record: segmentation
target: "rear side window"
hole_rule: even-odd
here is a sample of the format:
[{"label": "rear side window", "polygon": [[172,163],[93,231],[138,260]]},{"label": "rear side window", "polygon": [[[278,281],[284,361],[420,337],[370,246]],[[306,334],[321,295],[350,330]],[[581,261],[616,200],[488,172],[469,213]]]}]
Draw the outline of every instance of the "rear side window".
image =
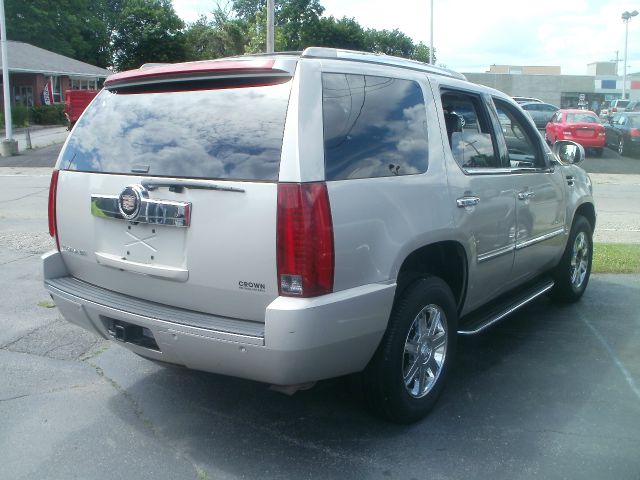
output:
[{"label": "rear side window", "polygon": [[417,174],[425,172],[428,166],[428,154],[426,110],[422,90],[417,82],[377,76],[326,73],[322,75],[325,164],[325,180],[335,180]]},{"label": "rear side window", "polygon": [[82,117],[69,140],[61,160],[60,168],[77,171],[193,178],[277,181],[284,126],[291,82],[276,85],[215,88],[204,88],[201,84],[198,89],[173,91],[127,91],[118,92],[103,90]]}]

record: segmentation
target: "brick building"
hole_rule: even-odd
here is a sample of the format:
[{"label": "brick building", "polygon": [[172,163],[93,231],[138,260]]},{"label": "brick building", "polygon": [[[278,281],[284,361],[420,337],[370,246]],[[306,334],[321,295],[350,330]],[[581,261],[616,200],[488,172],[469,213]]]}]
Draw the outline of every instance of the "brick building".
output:
[{"label": "brick building", "polygon": [[[11,100],[13,105],[33,106],[42,104],[42,93],[48,81],[51,80],[54,103],[64,103],[64,91],[68,89],[96,89],[101,87],[104,80],[111,72],[105,69],[88,64],[23,42],[6,41],[7,50]],[[0,94],[0,106],[4,103]]]}]

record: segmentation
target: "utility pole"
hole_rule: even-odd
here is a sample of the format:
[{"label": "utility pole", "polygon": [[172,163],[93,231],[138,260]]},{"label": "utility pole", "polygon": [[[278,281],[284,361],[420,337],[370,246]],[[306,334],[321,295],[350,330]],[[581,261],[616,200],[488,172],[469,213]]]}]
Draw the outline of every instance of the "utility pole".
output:
[{"label": "utility pole", "polygon": [[267,0],[267,30],[266,53],[270,54],[275,52],[274,45],[274,0]]},{"label": "utility pole", "polygon": [[0,0],[0,44],[2,63],[3,93],[6,138],[2,142],[0,152],[1,156],[11,156],[17,154],[18,149],[16,141],[12,137],[11,99],[10,94],[8,61],[6,35],[6,28],[4,4],[4,0]]}]

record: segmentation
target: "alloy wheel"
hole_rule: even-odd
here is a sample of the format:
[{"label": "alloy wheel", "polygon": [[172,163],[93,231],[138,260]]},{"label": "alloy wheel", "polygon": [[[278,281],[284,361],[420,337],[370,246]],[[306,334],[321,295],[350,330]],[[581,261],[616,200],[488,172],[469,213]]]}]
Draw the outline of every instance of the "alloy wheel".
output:
[{"label": "alloy wheel", "polygon": [[571,283],[575,289],[579,289],[582,285],[587,274],[589,263],[589,244],[585,232],[580,232],[576,237],[573,246],[570,267],[570,275]]},{"label": "alloy wheel", "polygon": [[444,311],[439,306],[431,304],[426,306],[417,314],[410,328],[405,342],[402,371],[405,387],[410,396],[416,398],[421,398],[428,394],[436,383],[443,369],[447,352],[447,324]]}]

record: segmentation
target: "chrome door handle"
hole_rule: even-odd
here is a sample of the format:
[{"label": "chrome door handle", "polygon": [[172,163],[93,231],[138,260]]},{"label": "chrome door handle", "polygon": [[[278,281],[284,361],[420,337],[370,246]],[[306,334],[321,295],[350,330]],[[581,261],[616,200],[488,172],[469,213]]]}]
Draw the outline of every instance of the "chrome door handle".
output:
[{"label": "chrome door handle", "polygon": [[465,196],[467,197],[462,197],[457,199],[456,201],[457,207],[461,208],[472,207],[477,205],[480,203],[480,199],[477,197],[469,196]]},{"label": "chrome door handle", "polygon": [[531,191],[526,191],[522,192],[519,192],[518,195],[518,199],[521,200],[527,200],[531,198],[535,197],[535,192]]}]

